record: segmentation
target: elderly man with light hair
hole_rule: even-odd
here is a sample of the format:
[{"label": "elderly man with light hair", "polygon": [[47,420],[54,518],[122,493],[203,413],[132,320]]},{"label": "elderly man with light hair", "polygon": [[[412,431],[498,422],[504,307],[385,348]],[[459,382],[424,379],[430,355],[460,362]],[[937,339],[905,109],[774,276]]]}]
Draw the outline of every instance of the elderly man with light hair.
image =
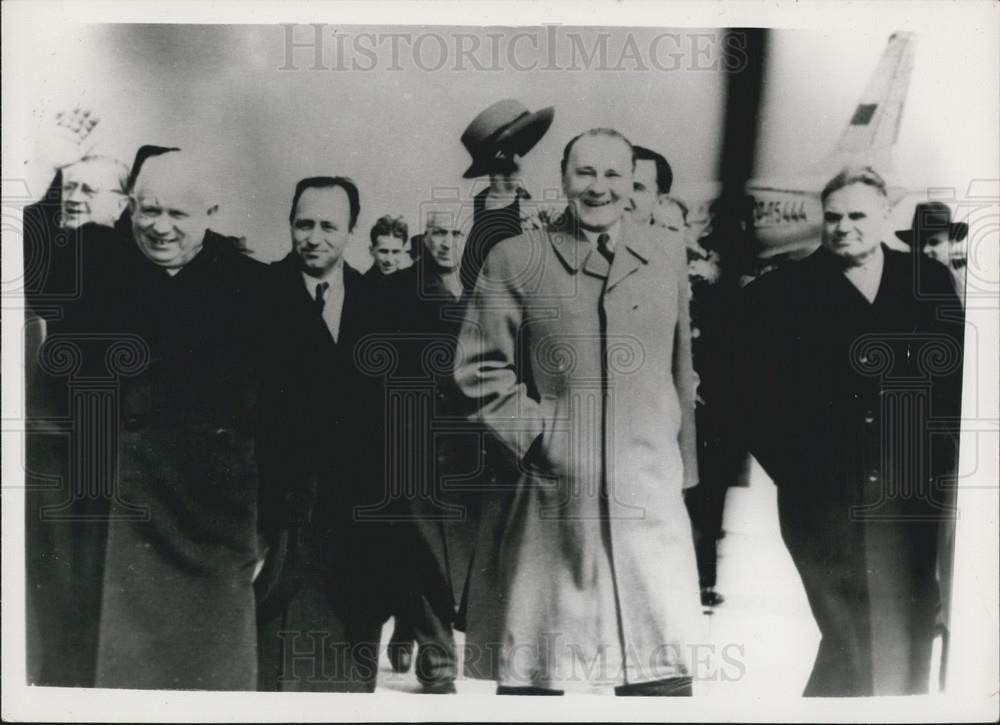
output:
[{"label": "elderly man with light hair", "polygon": [[80,468],[93,462],[73,454],[61,423],[70,413],[66,380],[51,374],[51,359],[40,359],[43,342],[50,335],[77,336],[93,331],[82,323],[75,301],[105,283],[106,267],[101,249],[83,251],[82,244],[110,235],[126,204],[127,165],[108,156],[94,154],[89,145],[98,118],[86,108],[58,113],[40,130],[38,154],[25,167],[28,197],[37,200],[23,208],[23,288],[26,304],[24,329],[26,433],[26,540],[28,681],[35,685],[80,686],[93,685],[97,622],[109,500],[103,493],[87,488]]}]

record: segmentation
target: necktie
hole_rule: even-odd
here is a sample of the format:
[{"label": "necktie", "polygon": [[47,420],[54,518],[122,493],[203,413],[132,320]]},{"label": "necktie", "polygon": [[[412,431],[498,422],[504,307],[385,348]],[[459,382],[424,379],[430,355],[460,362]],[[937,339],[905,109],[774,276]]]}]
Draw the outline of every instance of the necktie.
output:
[{"label": "necktie", "polygon": [[614,256],[614,251],[609,247],[610,237],[607,233],[602,233],[598,236],[597,243],[597,248],[600,254],[608,261],[609,265],[612,263]]},{"label": "necktie", "polygon": [[325,297],[326,293],[329,288],[329,282],[320,282],[315,289],[315,296],[314,305],[317,312],[322,314],[325,304]]}]

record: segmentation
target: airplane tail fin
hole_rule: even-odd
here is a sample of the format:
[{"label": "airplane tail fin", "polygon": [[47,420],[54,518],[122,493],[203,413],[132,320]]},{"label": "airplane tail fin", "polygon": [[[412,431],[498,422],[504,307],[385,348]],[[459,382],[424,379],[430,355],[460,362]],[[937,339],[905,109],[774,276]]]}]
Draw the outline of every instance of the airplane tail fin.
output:
[{"label": "airplane tail fin", "polygon": [[890,37],[886,48],[864,92],[834,150],[822,165],[827,168],[838,167],[851,163],[869,163],[883,168],[889,164],[891,150],[896,142],[913,66],[915,53],[915,39],[910,32],[895,32]]}]

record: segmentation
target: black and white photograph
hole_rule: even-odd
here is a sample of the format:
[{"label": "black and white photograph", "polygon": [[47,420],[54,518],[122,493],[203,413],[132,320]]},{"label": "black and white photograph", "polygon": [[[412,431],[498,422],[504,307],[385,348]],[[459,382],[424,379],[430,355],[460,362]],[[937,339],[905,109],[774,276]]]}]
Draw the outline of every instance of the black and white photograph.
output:
[{"label": "black and white photograph", "polygon": [[1000,6],[995,2],[512,2],[3,3],[3,432],[2,545],[3,719],[11,721],[726,721],[977,722],[1000,718]]}]

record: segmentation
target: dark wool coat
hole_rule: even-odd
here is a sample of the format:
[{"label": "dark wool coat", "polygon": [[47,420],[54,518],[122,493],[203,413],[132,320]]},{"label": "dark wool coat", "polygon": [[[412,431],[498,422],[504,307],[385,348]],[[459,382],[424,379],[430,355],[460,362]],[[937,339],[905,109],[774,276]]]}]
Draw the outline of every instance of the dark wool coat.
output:
[{"label": "dark wool coat", "polygon": [[[80,301],[87,291],[100,288],[105,270],[101,253],[120,243],[111,229],[89,224],[83,232],[59,228],[60,178],[58,174],[44,199],[24,209],[23,226],[25,318],[25,411],[26,415],[25,518],[27,649],[28,682],[36,685],[93,686],[108,510],[113,484],[106,465],[114,458],[115,436],[92,437],[84,428],[96,425],[93,416],[116,414],[107,404],[115,395],[113,386],[88,383],[87,370],[66,368],[61,358],[79,349],[92,330],[81,318]],[[104,369],[102,344],[86,362],[91,371]],[[41,344],[44,332],[64,341],[49,349]]]},{"label": "dark wool coat", "polygon": [[[390,615],[395,594],[407,571],[403,561],[407,550],[395,544],[394,507],[387,504],[385,476],[383,358],[391,329],[382,295],[385,279],[369,279],[344,264],[344,298],[338,337],[335,341],[306,288],[297,256],[292,252],[269,270],[270,348],[258,414],[257,457],[261,472],[260,527],[273,546],[259,587],[260,688],[264,690],[368,691],[374,688],[378,662],[374,658],[382,622]],[[313,659],[296,654],[315,647]]]},{"label": "dark wool coat", "polygon": [[[28,533],[29,582],[42,635],[40,648],[44,663],[71,663],[71,671],[44,675],[52,683],[151,688],[252,689],[256,681],[251,578],[255,553],[256,478],[252,455],[252,417],[259,356],[254,328],[263,312],[259,306],[263,266],[238,253],[232,240],[207,232],[201,252],[175,277],[149,262],[137,249],[126,218],[113,230],[89,224],[72,234],[34,235],[44,265],[32,275],[25,294],[34,309],[48,318],[48,336],[38,355],[38,368],[27,454],[41,474],[60,482],[59,497],[70,500],[55,517],[38,518]],[[29,501],[29,518],[40,508]]]},{"label": "dark wool coat", "polygon": [[100,687],[187,689],[255,689],[256,659],[252,578],[256,556],[257,475],[253,454],[254,409],[260,371],[263,276],[265,266],[239,253],[230,241],[209,233],[200,253],[173,277],[146,260],[127,239],[115,281],[99,293],[101,314],[109,331],[130,336],[108,347],[107,360],[121,380],[118,487],[111,505],[105,566],[96,683]]},{"label": "dark wool coat", "polygon": [[806,695],[895,695],[926,691],[938,589],[935,578],[938,530],[951,514],[945,508],[955,464],[961,388],[962,344],[961,308],[945,269],[918,256],[884,249],[885,262],[877,297],[870,304],[842,273],[834,256],[821,248],[805,260],[762,277],[746,289],[733,339],[732,420],[738,421],[754,455],[777,485],[781,533],[799,572],[822,638]]},{"label": "dark wool coat", "polygon": [[485,474],[484,433],[466,420],[470,407],[455,385],[452,371],[465,304],[464,299],[454,299],[429,257],[422,257],[410,268],[391,276],[395,301],[391,303],[400,314],[399,334],[394,344],[400,363],[387,382],[398,392],[410,396],[410,404],[399,409],[408,416],[398,450],[402,452],[398,473],[414,495],[407,496],[402,508],[409,521],[400,526],[409,538],[408,550],[415,556],[413,571],[424,577],[423,587],[440,614],[450,623],[461,597],[478,528],[481,482]]}]

